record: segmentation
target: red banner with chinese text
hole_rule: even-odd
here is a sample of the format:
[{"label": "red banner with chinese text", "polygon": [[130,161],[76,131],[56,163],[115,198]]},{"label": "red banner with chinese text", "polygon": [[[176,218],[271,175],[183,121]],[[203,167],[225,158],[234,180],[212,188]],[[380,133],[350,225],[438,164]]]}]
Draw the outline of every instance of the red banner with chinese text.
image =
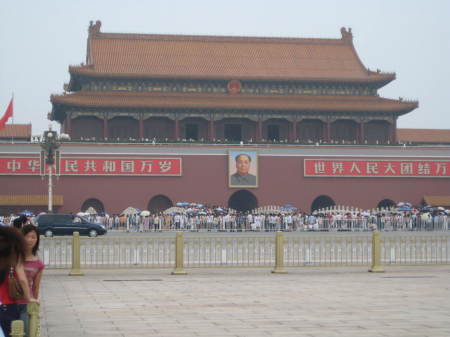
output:
[{"label": "red banner with chinese text", "polygon": [[[92,175],[113,176],[181,176],[182,170],[181,158],[140,157],[82,157],[62,156],[60,160],[59,171],[53,173],[63,175],[79,175],[88,176]],[[0,157],[0,175],[39,175],[41,165],[40,158],[31,155],[28,157]]]},{"label": "red banner with chinese text", "polygon": [[408,177],[421,178],[425,177],[432,178],[450,178],[450,161],[422,160],[352,160],[345,159],[343,160],[338,159],[304,159],[304,177],[393,177],[397,178],[402,177]]}]

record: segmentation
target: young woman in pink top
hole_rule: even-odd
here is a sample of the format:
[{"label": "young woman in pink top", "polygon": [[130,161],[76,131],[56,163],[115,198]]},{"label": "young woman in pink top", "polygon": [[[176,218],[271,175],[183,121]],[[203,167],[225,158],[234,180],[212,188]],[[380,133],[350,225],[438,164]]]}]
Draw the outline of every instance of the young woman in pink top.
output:
[{"label": "young woman in pink top", "polygon": [[[42,261],[37,256],[37,252],[39,248],[39,234],[36,227],[33,225],[25,225],[22,229],[26,245],[25,246],[25,258],[23,264],[30,292],[32,298],[39,299],[39,289],[44,267],[45,267]],[[29,316],[27,312],[26,305],[29,302],[25,300],[19,300],[20,319],[24,321],[25,331],[25,336],[29,335],[28,327],[29,325]]]}]

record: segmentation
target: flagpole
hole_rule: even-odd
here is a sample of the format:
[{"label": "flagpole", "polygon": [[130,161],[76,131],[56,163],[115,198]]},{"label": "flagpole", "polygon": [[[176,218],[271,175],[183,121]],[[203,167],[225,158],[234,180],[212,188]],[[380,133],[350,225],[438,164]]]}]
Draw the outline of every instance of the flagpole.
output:
[{"label": "flagpole", "polygon": [[[11,132],[12,140],[12,144],[14,144],[14,128],[12,128],[12,134]],[[14,110],[13,108],[12,119],[12,125],[14,125]],[[14,108],[14,92],[12,92],[12,102]]]}]

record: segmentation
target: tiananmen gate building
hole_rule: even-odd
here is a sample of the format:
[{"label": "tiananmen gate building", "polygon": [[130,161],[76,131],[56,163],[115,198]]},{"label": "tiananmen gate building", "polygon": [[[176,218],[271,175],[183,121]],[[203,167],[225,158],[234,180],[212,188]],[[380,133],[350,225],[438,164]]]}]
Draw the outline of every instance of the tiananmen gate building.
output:
[{"label": "tiananmen gate building", "polygon": [[[339,39],[238,37],[101,33],[101,22],[89,25],[86,60],[83,64],[69,67],[70,81],[64,85],[64,94],[50,96],[53,108],[48,118],[61,123],[61,132],[68,134],[71,140],[62,144],[55,171],[60,178],[54,186],[58,211],[73,212],[93,207],[98,211],[118,213],[127,206],[156,210],[167,208],[179,201],[191,201],[248,210],[261,206],[290,204],[307,211],[335,204],[369,208],[405,201],[418,205],[427,197],[448,195],[450,190],[450,152],[448,146],[411,146],[398,143],[397,119],[418,107],[418,102],[380,97],[377,91],[395,79],[395,74],[369,70],[361,61],[354,47],[351,29],[342,28]],[[6,201],[5,191],[16,197],[16,203],[45,194],[46,186],[40,177],[43,170],[39,144],[0,144],[0,179]],[[241,176],[238,161],[244,161],[248,172]]]}]

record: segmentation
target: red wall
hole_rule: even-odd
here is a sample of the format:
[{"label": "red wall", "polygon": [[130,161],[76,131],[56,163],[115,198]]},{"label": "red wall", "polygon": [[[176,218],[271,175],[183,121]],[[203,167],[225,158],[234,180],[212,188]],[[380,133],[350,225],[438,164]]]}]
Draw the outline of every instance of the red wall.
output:
[{"label": "red wall", "polygon": [[[309,211],[313,200],[321,195],[327,195],[333,199],[337,205],[344,205],[365,208],[375,208],[380,200],[388,198],[396,202],[405,201],[419,205],[424,195],[448,195],[450,191],[450,179],[444,178],[347,178],[325,177],[315,178],[303,176],[303,160],[308,157],[286,156],[267,156],[259,155],[259,188],[249,189],[257,198],[258,206],[291,204],[298,207],[302,210]],[[228,155],[174,155],[182,158],[182,177],[78,177],[62,176],[55,183],[54,194],[64,194],[64,206],[58,210],[65,212],[77,212],[86,199],[95,198],[101,201],[108,213],[118,213],[129,205],[145,210],[150,199],[156,195],[162,194],[171,199],[173,203],[180,201],[198,202],[210,204],[227,206],[229,197],[240,189],[228,188]],[[1,194],[47,194],[47,179],[43,180],[39,177],[23,176],[0,176]]]}]

